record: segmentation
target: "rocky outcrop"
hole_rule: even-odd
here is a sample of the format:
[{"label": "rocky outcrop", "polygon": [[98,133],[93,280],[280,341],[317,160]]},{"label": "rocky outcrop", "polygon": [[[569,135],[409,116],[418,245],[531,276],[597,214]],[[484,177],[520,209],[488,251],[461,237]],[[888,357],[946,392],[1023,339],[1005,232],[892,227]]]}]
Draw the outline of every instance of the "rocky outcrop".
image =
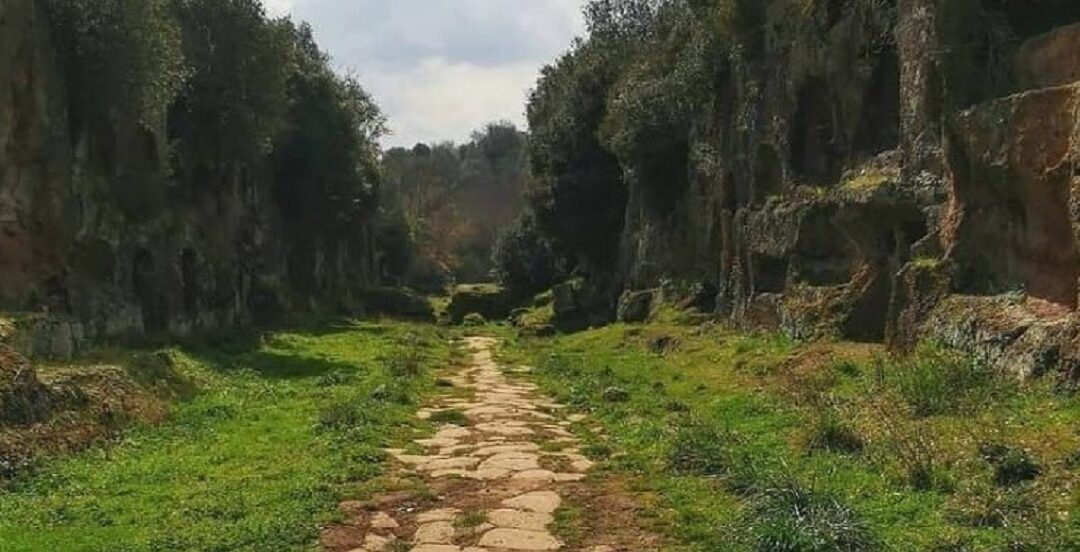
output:
[{"label": "rocky outcrop", "polygon": [[461,324],[469,314],[478,314],[487,320],[497,320],[506,319],[514,308],[519,306],[519,300],[506,288],[492,284],[464,284],[453,287],[447,311],[453,324]]},{"label": "rocky outcrop", "polygon": [[116,120],[110,129],[90,131],[68,105],[79,94],[66,79],[58,41],[51,29],[45,3],[39,0],[0,1],[0,310],[50,314],[50,329],[32,330],[20,348],[30,354],[66,355],[81,338],[161,333],[178,334],[271,320],[285,312],[315,305],[352,311],[360,303],[359,290],[376,282],[371,227],[345,235],[303,233],[288,227],[274,196],[275,177],[269,159],[253,165],[227,162],[199,171],[177,172],[167,146],[171,138],[166,124],[133,124]]},{"label": "rocky outcrop", "polygon": [[[828,336],[887,343],[901,351],[926,338],[967,350],[1002,370],[1024,375],[1073,372],[1080,270],[1080,178],[1080,65],[1075,54],[1080,45],[1080,3],[1049,1],[1034,7],[994,0],[906,0],[878,3],[871,14],[860,1],[840,10],[818,1],[809,24],[788,10],[793,1],[763,2],[764,39],[735,50],[726,61],[724,99],[695,118],[686,152],[678,153],[688,178],[627,173],[628,200],[621,252],[622,289],[652,289],[665,280],[706,282],[716,289],[716,311],[742,325],[777,327],[800,339]],[[663,188],[673,194],[660,203],[652,190]]]}]

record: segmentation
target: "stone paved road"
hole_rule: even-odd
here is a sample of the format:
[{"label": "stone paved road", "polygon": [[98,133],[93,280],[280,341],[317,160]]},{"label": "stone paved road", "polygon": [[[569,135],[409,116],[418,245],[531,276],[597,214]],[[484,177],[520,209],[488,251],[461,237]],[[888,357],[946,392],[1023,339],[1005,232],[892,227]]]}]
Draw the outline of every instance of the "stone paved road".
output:
[{"label": "stone paved road", "polygon": [[[532,383],[517,381],[502,373],[493,358],[494,339],[474,336],[466,341],[472,358],[464,370],[449,379],[457,390],[466,390],[465,394],[449,392],[418,412],[420,418],[427,419],[440,410],[455,409],[463,412],[470,422],[465,426],[443,424],[434,436],[415,441],[424,452],[411,454],[399,448],[388,451],[407,473],[432,483],[447,479],[458,481],[453,492],[417,510],[392,508],[367,514],[360,551],[466,552],[550,551],[567,549],[552,532],[553,515],[563,502],[567,486],[585,478],[593,463],[579,452],[577,439],[565,428],[582,416],[561,417],[562,406],[543,396]],[[617,552],[627,548],[595,543],[583,549],[589,552]]]}]

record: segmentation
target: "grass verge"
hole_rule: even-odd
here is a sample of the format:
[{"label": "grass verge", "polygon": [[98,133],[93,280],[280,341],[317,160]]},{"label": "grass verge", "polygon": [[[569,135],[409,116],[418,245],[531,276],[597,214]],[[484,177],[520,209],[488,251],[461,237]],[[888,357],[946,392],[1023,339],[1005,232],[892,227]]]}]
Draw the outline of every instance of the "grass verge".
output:
[{"label": "grass verge", "polygon": [[682,325],[672,319],[644,326],[616,325],[552,339],[508,338],[505,354],[510,362],[535,364],[534,377],[547,392],[603,424],[604,432],[584,435],[586,450],[608,470],[628,477],[639,490],[659,496],[661,506],[649,513],[685,550],[800,551],[927,550],[958,551],[1080,550],[1080,431],[1080,400],[1046,382],[1019,383],[994,375],[950,352],[928,346],[904,361],[888,359],[874,346],[842,343],[796,344],[778,337],[742,335],[709,325]]},{"label": "grass verge", "polygon": [[428,368],[446,361],[451,353],[448,338],[433,326],[393,322],[349,324],[276,334],[253,340],[230,340],[170,351],[180,371],[204,389],[196,398],[178,405],[162,425],[133,427],[117,443],[46,463],[34,472],[14,479],[0,491],[0,548],[7,551],[311,550],[321,526],[334,520],[337,502],[379,475],[384,457],[380,449],[410,430],[414,403],[434,385]]}]

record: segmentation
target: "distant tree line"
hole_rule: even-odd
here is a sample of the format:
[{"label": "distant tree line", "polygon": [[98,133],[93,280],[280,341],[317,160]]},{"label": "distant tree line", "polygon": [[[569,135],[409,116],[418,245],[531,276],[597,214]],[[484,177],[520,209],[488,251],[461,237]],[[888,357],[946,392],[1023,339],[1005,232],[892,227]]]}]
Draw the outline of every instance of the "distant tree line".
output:
[{"label": "distant tree line", "polygon": [[509,225],[520,212],[527,171],[525,135],[509,122],[495,122],[474,133],[468,143],[458,145],[453,143],[419,144],[412,148],[392,148],[383,157],[384,181],[379,223],[380,242],[385,244],[383,264],[387,279],[425,291],[436,292],[454,282],[488,281],[492,279],[492,250],[500,229]]}]

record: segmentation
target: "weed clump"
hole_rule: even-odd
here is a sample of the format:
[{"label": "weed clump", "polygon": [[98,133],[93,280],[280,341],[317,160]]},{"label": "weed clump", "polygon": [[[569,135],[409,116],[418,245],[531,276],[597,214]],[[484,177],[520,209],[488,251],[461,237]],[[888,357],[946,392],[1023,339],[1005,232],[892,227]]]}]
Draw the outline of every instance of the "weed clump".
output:
[{"label": "weed clump", "polygon": [[1026,489],[1004,489],[991,485],[984,481],[974,481],[966,485],[953,495],[946,507],[946,514],[953,521],[969,527],[978,528],[1000,528],[1018,525],[1033,517],[1039,511],[1039,504],[1034,495]]},{"label": "weed clump", "polygon": [[728,474],[732,470],[733,458],[730,447],[738,438],[734,433],[717,425],[695,418],[678,429],[672,439],[667,461],[670,469],[678,474],[687,475],[716,476]]},{"label": "weed clump", "polygon": [[980,456],[994,469],[994,480],[996,484],[1003,487],[1016,485],[1020,483],[1032,480],[1041,475],[1041,468],[1030,456],[1026,450],[997,443],[985,443],[980,446]]},{"label": "weed clump", "polygon": [[974,393],[988,390],[989,375],[978,363],[954,353],[931,347],[923,347],[909,358],[887,366],[884,361],[879,361],[877,368],[879,382],[894,390],[899,397],[911,408],[913,414],[918,417],[927,417],[955,411],[973,398]]},{"label": "weed clump", "polygon": [[814,491],[796,482],[788,482],[764,490],[748,513],[746,521],[749,527],[750,549],[762,552],[793,551],[838,552],[858,552],[878,549],[878,541],[866,523],[850,508],[834,498]]},{"label": "weed clump", "polygon": [[374,421],[373,417],[368,415],[369,409],[361,409],[354,401],[338,401],[324,408],[319,414],[318,427],[323,430],[332,431],[343,431],[360,427]]},{"label": "weed clump", "polygon": [[863,440],[853,427],[843,420],[835,410],[830,410],[824,414],[819,416],[811,430],[808,444],[808,448],[813,451],[824,451],[845,454],[856,454],[862,451],[864,447]]},{"label": "weed clump", "polygon": [[316,385],[320,387],[331,387],[347,385],[355,381],[354,375],[347,372],[339,371],[334,371],[320,376],[316,382]]},{"label": "weed clump", "polygon": [[406,346],[399,349],[396,354],[387,360],[387,367],[390,374],[396,378],[409,378],[417,376],[422,372],[423,364],[423,356],[419,347],[410,347]]},{"label": "weed clump", "polygon": [[446,410],[440,410],[432,413],[430,420],[435,423],[450,424],[461,426],[469,425],[469,421],[465,414],[460,409],[448,409]]},{"label": "weed clump", "polygon": [[630,398],[630,393],[624,388],[615,386],[611,386],[604,389],[602,393],[602,398],[605,402],[614,403],[620,403],[627,402]]}]

